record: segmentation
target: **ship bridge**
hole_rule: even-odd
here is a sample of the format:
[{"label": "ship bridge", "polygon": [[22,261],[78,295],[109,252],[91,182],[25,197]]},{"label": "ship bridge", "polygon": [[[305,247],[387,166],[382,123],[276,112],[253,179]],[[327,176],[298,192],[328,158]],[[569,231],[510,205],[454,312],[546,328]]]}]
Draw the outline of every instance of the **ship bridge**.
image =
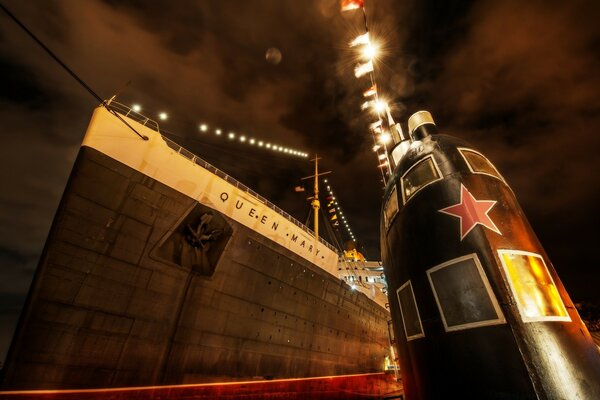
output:
[{"label": "ship bridge", "polygon": [[338,263],[338,274],[339,278],[353,289],[358,291],[364,294],[372,300],[376,301],[379,305],[385,308],[388,301],[387,296],[387,284],[383,270],[383,264],[379,261],[356,261],[345,258],[341,258]]}]

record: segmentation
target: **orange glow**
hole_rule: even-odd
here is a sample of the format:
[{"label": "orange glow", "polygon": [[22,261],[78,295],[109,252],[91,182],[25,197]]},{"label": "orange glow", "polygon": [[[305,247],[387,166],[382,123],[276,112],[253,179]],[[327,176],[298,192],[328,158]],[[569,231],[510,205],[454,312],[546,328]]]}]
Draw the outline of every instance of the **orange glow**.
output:
[{"label": "orange glow", "polygon": [[203,399],[242,398],[250,400],[267,398],[276,399],[324,398],[347,399],[359,398],[364,399],[381,399],[385,394],[401,390],[402,386],[395,382],[391,376],[382,372],[361,374],[325,376],[306,378],[278,379],[268,380],[175,385],[98,389],[42,390],[24,390],[0,392],[0,397],[8,399],[35,399],[44,400],[51,399],[74,400],[99,400],[103,399],[124,400],[134,399],[142,400],[161,399],[196,400]]},{"label": "orange glow", "polygon": [[500,256],[505,267],[515,296],[521,312],[525,320],[560,319],[569,319],[566,309],[555,285],[541,257],[537,255],[528,253],[518,252],[501,251]]}]

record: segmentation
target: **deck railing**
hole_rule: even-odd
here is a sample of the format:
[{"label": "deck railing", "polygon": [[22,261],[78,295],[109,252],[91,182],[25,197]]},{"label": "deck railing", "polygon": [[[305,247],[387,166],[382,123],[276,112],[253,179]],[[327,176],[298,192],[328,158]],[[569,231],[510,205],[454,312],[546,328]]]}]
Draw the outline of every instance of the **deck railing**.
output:
[{"label": "deck railing", "polygon": [[[162,135],[158,123],[134,111],[129,107],[120,103],[113,101],[105,103],[106,107],[147,127],[159,133],[167,146],[192,162],[226,181],[232,185],[253,197],[313,237],[315,236],[314,231],[277,206],[242,183],[181,146],[172,140]],[[320,237],[318,241],[336,253],[340,253],[335,247]]]},{"label": "deck railing", "polygon": [[129,107],[120,103],[111,100],[105,103],[106,107],[110,109],[117,112],[122,115],[131,119],[155,131],[160,132],[158,123],[139,113],[133,110]]}]

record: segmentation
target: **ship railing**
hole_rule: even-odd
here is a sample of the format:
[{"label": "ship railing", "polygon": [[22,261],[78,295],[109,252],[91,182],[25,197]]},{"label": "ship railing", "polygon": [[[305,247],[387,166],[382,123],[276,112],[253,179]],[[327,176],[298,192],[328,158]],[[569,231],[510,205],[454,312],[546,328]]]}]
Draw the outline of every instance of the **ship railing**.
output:
[{"label": "ship railing", "polygon": [[107,108],[111,109],[147,127],[158,132],[159,132],[159,126],[157,122],[133,110],[129,107],[120,103],[112,100],[106,103]]},{"label": "ship railing", "polygon": [[[310,235],[314,237],[315,235],[314,231],[312,230],[285,211],[251,189],[247,186],[206,161],[165,136],[161,134],[162,139],[164,140],[167,146],[182,156],[190,160],[194,163],[221,178],[232,185],[253,197]],[[129,107],[115,101],[111,101],[106,103],[107,108],[111,109],[126,117],[130,118],[153,130],[157,131],[160,135],[160,129],[158,123],[134,111]],[[339,250],[319,236],[319,242],[337,254]]]}]

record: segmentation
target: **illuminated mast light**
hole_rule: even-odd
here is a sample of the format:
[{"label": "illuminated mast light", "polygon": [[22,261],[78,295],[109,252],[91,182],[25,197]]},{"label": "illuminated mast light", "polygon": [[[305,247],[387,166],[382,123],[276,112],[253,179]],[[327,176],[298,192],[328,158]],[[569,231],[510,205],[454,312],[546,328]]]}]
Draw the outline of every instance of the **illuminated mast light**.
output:
[{"label": "illuminated mast light", "polygon": [[380,114],[386,111],[388,107],[388,105],[385,101],[379,100],[374,103],[373,107],[376,112]]},{"label": "illuminated mast light", "polygon": [[383,133],[379,136],[379,140],[382,144],[386,144],[390,142],[391,141],[391,137],[390,134],[386,132],[387,133]]},{"label": "illuminated mast light", "polygon": [[368,60],[372,60],[373,59],[377,56],[378,52],[378,46],[370,42],[367,42],[363,47],[361,52],[363,57]]}]

